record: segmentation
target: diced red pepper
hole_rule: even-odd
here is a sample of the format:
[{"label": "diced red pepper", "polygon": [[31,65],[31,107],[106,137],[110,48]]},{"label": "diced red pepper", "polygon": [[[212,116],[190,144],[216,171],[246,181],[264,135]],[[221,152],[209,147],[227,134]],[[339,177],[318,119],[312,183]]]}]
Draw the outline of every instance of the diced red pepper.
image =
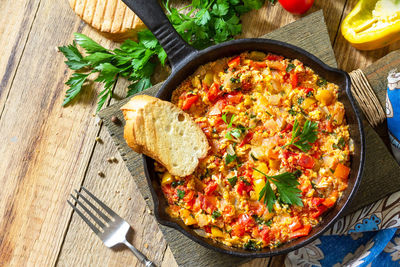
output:
[{"label": "diced red pepper", "polygon": [[273,233],[271,231],[269,227],[263,227],[263,228],[260,232],[260,234],[262,238],[265,243],[270,243],[273,237]]},{"label": "diced red pepper", "polygon": [[309,156],[305,154],[301,154],[300,158],[298,160],[298,165],[299,165],[304,168],[308,169],[312,169],[314,167],[315,163],[312,157]]},{"label": "diced red pepper", "polygon": [[294,217],[294,219],[293,223],[289,225],[289,229],[292,231],[295,231],[303,227],[302,226],[302,225],[298,217]]},{"label": "diced red pepper", "polygon": [[210,109],[209,114],[209,115],[213,116],[214,115],[218,115],[222,114],[222,110],[224,109],[227,104],[226,100],[222,99],[222,100],[217,101],[215,105],[214,103],[214,106]]},{"label": "diced red pepper", "polygon": [[322,205],[320,205],[317,210],[318,211],[316,211],[312,213],[311,212],[311,217],[315,219],[316,219],[324,213],[328,208],[326,206]]},{"label": "diced red pepper", "polygon": [[232,227],[232,232],[230,233],[234,236],[236,236],[240,237],[244,235],[245,234],[245,230],[244,226],[243,226],[240,224],[239,223],[235,223]]},{"label": "diced red pepper", "polygon": [[183,199],[183,200],[189,207],[193,207],[193,206],[195,202],[195,197],[194,199],[195,192],[191,190],[188,190],[185,195]]},{"label": "diced red pepper", "polygon": [[219,96],[223,93],[222,92],[219,88],[220,87],[219,84],[215,83],[213,83],[209,89],[207,93],[207,98],[212,102],[214,102],[217,98]]},{"label": "diced red pepper", "polygon": [[342,180],[347,181],[349,173],[350,173],[350,168],[340,163],[338,163],[338,164],[333,175],[337,178],[341,179]]},{"label": "diced red pepper", "polygon": [[233,68],[237,67],[240,63],[240,56],[238,56],[232,59],[228,62],[228,66],[231,68]]},{"label": "diced red pepper", "polygon": [[307,95],[308,93],[313,91],[313,88],[301,87],[302,91],[303,90]]},{"label": "diced red pepper", "polygon": [[252,66],[256,68],[265,68],[267,65],[268,64],[264,61],[254,61],[253,63],[252,61]]},{"label": "diced red pepper", "polygon": [[215,190],[217,189],[218,185],[215,181],[213,181],[209,183],[204,190],[206,196],[207,195],[212,195]]},{"label": "diced red pepper", "polygon": [[239,146],[240,147],[244,146],[244,145],[249,143],[253,137],[254,133],[252,132],[248,132],[242,141]]},{"label": "diced red pepper", "polygon": [[283,133],[292,131],[293,127],[293,124],[289,123],[290,124],[287,124],[285,128],[281,131]]},{"label": "diced red pepper", "polygon": [[296,238],[304,236],[306,236],[310,233],[311,229],[311,225],[305,225],[304,227],[298,230],[291,233],[289,237],[292,238]]},{"label": "diced red pepper", "polygon": [[291,76],[291,82],[292,88],[296,88],[298,85],[298,77],[296,73],[292,73]]},{"label": "diced red pepper", "polygon": [[251,228],[255,226],[255,221],[252,217],[247,214],[241,214],[239,217],[238,222],[236,222],[243,226],[246,232],[250,230]]},{"label": "diced red pepper", "polygon": [[253,186],[251,185],[246,185],[243,181],[239,181],[237,189],[237,192],[241,195],[243,195],[244,192],[247,192],[248,193],[253,190]]},{"label": "diced red pepper", "polygon": [[284,57],[273,54],[268,54],[266,58],[267,60],[276,61],[280,61],[284,59]]},{"label": "diced red pepper", "polygon": [[292,156],[297,156],[298,154],[299,153],[292,152],[286,149],[284,150],[283,150],[282,154],[285,159],[287,159]]},{"label": "diced red pepper", "polygon": [[210,234],[211,232],[211,227],[207,225],[205,227],[204,225],[204,230],[205,232]]},{"label": "diced red pepper", "polygon": [[183,111],[190,109],[190,108],[199,98],[199,96],[197,95],[187,95],[184,101],[182,106],[182,110],[185,110]]},{"label": "diced red pepper", "polygon": [[234,92],[236,93],[231,93],[226,95],[226,99],[232,104],[236,104],[240,103],[243,97],[243,94],[240,92]]}]

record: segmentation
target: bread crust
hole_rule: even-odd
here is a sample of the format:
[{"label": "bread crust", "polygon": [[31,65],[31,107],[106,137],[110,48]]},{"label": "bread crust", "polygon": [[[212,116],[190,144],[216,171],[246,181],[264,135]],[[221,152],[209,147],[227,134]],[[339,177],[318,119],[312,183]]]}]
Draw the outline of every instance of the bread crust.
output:
[{"label": "bread crust", "polygon": [[146,28],[144,24],[135,13],[131,10],[120,0],[68,0],[71,7],[77,15],[89,25],[97,30],[106,37],[112,40],[120,42],[126,39],[137,39],[137,33],[141,30]]},{"label": "bread crust", "polygon": [[140,95],[134,97],[121,108],[126,122],[124,129],[124,138],[129,146],[138,153],[143,153],[161,163],[171,174],[179,176],[187,176],[194,172],[198,164],[199,160],[207,155],[209,148],[208,140],[203,132],[197,124],[192,120],[190,116],[171,103],[157,98],[145,95]]}]

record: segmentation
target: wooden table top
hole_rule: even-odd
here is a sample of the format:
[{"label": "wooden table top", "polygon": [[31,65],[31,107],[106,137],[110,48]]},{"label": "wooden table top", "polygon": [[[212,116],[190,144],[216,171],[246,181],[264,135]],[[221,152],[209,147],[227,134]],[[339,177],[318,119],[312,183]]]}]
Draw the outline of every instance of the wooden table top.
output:
[{"label": "wooden table top", "polygon": [[[146,208],[145,203],[104,127],[96,125],[95,111],[96,107],[96,94],[101,88],[97,86],[85,88],[84,94],[66,109],[61,106],[66,88],[64,84],[71,74],[64,63],[64,56],[56,51],[56,46],[71,44],[74,32],[82,32],[106,47],[113,48],[116,44],[106,39],[88,26],[75,15],[66,1],[36,0],[4,0],[0,12],[0,45],[2,53],[0,60],[0,144],[0,181],[0,266],[47,266],[51,265],[74,266],[140,265],[129,250],[109,250],[101,242],[73,212],[66,202],[71,192],[83,185],[90,190],[130,223],[135,230],[132,243],[159,266],[177,266],[175,261],[152,215]],[[340,68],[349,71],[367,66],[392,51],[400,48],[400,41],[386,48],[368,52],[357,51],[346,42],[339,31],[340,22],[356,4],[357,0],[317,1],[308,13],[323,9],[332,45]],[[278,5],[266,4],[262,9],[246,14],[243,18],[243,37],[258,37],[300,18],[285,11]],[[281,266],[284,256],[271,259],[256,259],[243,266]],[[117,84],[115,94],[117,98],[125,95],[127,82],[121,79]],[[116,156],[119,163],[108,163],[107,158]],[[98,177],[98,170],[106,173],[104,178]],[[97,135],[102,139],[102,143],[94,141]]]}]

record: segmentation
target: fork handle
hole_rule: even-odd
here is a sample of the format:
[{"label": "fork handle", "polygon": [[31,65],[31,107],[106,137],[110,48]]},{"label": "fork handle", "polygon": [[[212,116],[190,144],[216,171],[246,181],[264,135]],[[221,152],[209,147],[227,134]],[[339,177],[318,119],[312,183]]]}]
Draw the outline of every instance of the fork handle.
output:
[{"label": "fork handle", "polygon": [[156,266],[153,262],[146,258],[146,256],[138,250],[131,244],[126,240],[125,241],[124,239],[123,244],[127,246],[139,260],[141,262],[146,266],[144,267],[156,267]]}]

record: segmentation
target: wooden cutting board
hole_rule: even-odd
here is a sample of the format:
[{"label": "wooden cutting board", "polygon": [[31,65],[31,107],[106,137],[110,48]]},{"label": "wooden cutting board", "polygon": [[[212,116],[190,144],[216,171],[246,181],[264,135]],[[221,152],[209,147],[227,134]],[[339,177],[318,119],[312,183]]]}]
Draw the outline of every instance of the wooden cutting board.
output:
[{"label": "wooden cutting board", "polygon": [[[364,174],[360,188],[355,198],[346,211],[346,214],[373,202],[388,194],[400,190],[400,179],[392,179],[400,176],[400,168],[394,160],[385,145],[368,123],[364,121],[367,143],[366,150],[367,154]],[[297,21],[261,37],[283,41],[296,45],[310,52],[332,67],[337,66],[322,12],[318,11]],[[192,241],[176,230],[160,225],[160,228],[174,255],[179,266],[235,266],[250,260],[218,253],[203,247]],[[125,99],[101,111],[99,115],[107,127],[138,187],[144,198],[148,200],[151,196],[148,186],[145,180],[141,155],[134,152],[127,146],[123,138],[123,126],[111,123],[111,117],[116,116],[123,122],[123,117],[119,108],[129,100]],[[384,95],[386,88],[384,80],[387,73],[387,69],[396,65],[400,67],[400,53],[395,52],[390,54],[365,70],[365,72],[380,100],[384,102]],[[141,93],[155,95],[162,84],[159,84]],[[151,201],[147,201],[149,208],[153,210]]]}]

